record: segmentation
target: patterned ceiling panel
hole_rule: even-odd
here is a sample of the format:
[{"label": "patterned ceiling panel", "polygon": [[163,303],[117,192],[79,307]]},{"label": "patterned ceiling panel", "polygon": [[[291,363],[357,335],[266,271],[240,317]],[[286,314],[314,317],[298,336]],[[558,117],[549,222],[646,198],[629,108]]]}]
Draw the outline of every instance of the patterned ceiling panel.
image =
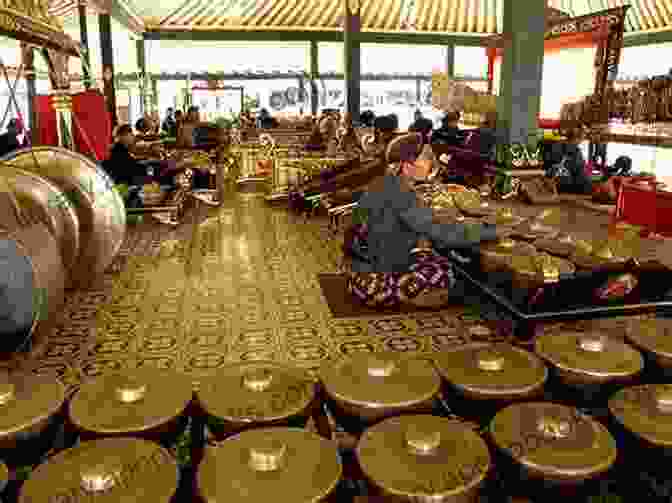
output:
[{"label": "patterned ceiling panel", "polygon": [[64,20],[76,14],[77,8],[77,4],[76,0],[52,0],[50,3],[49,11],[52,15]]},{"label": "patterned ceiling panel", "polygon": [[[160,2],[153,0],[128,0],[132,10],[142,18],[150,29],[176,29],[219,30],[223,29],[240,30],[287,30],[340,30],[343,0],[168,0]],[[501,33],[503,26],[503,0],[414,0],[411,29],[424,32],[490,34]],[[627,4],[631,5],[626,21],[626,31],[631,32],[672,29],[672,0],[548,0],[549,17],[559,17],[564,12],[574,17]],[[413,0],[362,0],[362,29],[369,31],[403,31],[401,15],[406,3]],[[73,15],[76,11],[76,0],[53,0],[52,12],[60,17]]]}]

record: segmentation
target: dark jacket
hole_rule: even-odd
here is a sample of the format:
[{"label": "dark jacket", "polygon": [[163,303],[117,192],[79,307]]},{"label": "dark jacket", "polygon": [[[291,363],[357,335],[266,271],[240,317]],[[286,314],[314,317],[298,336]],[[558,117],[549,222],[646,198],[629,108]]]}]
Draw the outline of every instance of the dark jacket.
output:
[{"label": "dark jacket", "polygon": [[177,124],[174,118],[168,116],[163,122],[162,126],[162,130],[170,137],[177,137]]},{"label": "dark jacket", "polygon": [[115,143],[111,149],[110,156],[107,160],[102,163],[105,170],[110,176],[116,184],[123,184],[134,185],[140,177],[146,177],[146,167],[135,159],[130,153],[127,147],[121,143]]},{"label": "dark jacket", "polygon": [[431,140],[433,144],[445,144],[455,146],[462,146],[464,139],[464,134],[459,128],[455,127],[441,127],[433,132],[432,135]]},{"label": "dark jacket", "polygon": [[470,247],[482,241],[497,239],[494,226],[473,226],[442,224],[435,223],[432,209],[419,207],[416,194],[401,177],[387,175],[374,181],[367,192],[359,199],[359,212],[364,214],[368,229],[367,253],[370,263],[355,261],[352,268],[357,272],[406,272],[412,264],[410,252],[416,245],[417,241],[422,238],[431,240],[437,249],[456,249]]},{"label": "dark jacket", "polygon": [[22,147],[18,140],[17,135],[8,132],[0,135],[0,156],[6,155]]}]

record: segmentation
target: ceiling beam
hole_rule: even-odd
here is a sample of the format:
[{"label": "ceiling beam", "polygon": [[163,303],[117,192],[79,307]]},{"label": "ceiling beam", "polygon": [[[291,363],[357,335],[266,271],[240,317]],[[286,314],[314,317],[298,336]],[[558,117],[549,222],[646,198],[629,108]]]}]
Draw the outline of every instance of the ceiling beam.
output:
[{"label": "ceiling beam", "polygon": [[[147,40],[196,41],[292,41],[343,42],[343,33],[339,31],[310,31],[288,30],[261,30],[257,31],[245,30],[201,30],[163,30],[146,31],[143,36]],[[358,36],[360,43],[436,45],[475,46],[485,46],[489,37],[481,36],[457,35],[434,33],[410,32],[379,32],[363,31]]]},{"label": "ceiling beam", "polygon": [[672,29],[669,28],[664,30],[651,31],[647,32],[639,32],[631,34],[625,34],[623,38],[623,47],[632,47],[667,43],[672,42]]},{"label": "ceiling beam", "polygon": [[85,0],[85,3],[91,4],[96,12],[108,14],[118,23],[130,32],[139,36],[144,32],[145,26],[142,21],[123,0]]},{"label": "ceiling beam", "polygon": [[[229,81],[233,81],[248,80],[252,81],[261,80],[289,80],[307,77],[307,74],[293,73],[233,73],[219,72],[217,73],[197,72],[189,74],[176,72],[177,73],[149,73],[148,76],[157,80],[172,81],[183,81],[187,80],[196,81],[210,81],[214,80]],[[429,74],[420,74],[416,75],[408,74],[361,74],[361,81],[387,81],[391,80],[414,81],[418,80],[425,81],[431,81],[433,75]],[[318,80],[343,80],[344,75],[339,73],[325,73],[318,76]],[[139,77],[138,74],[119,74],[114,77],[120,81],[138,81]],[[465,76],[460,77],[455,77],[455,80],[462,81],[468,81],[485,82],[486,78],[475,76],[471,77]]]}]

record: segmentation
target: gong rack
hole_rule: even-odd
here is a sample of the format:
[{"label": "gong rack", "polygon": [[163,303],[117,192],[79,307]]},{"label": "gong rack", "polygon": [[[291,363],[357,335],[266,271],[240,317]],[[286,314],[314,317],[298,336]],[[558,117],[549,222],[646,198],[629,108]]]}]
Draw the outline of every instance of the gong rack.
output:
[{"label": "gong rack", "polygon": [[[66,428],[75,428],[75,434],[68,448],[76,444],[75,438],[81,433],[82,417],[96,413],[92,410],[82,415],[82,401],[90,400],[97,394],[114,391],[110,384],[115,384],[117,391],[123,388],[126,392],[113,395],[133,407],[137,406],[139,411],[143,411],[147,418],[141,415],[133,421],[142,421],[134,427],[129,426],[126,434],[121,426],[114,426],[107,420],[107,433],[92,433],[90,430],[85,440],[94,440],[111,436],[141,438],[167,446],[178,459],[181,467],[180,490],[182,498],[188,497],[190,501],[202,501],[194,484],[199,465],[212,449],[218,449],[222,442],[243,432],[272,426],[279,427],[288,426],[303,428],[338,443],[341,454],[341,461],[344,465],[343,479],[336,489],[337,501],[351,501],[355,494],[366,495],[370,484],[353,459],[354,451],[360,441],[360,436],[387,419],[406,416],[417,417],[417,414],[442,417],[463,423],[487,442],[492,451],[497,451],[488,432],[490,418],[500,414],[504,408],[518,400],[508,400],[508,405],[502,401],[490,400],[490,411],[483,413],[483,404],[489,402],[466,398],[466,409],[472,408],[477,417],[476,422],[472,422],[463,415],[454,414],[453,403],[465,402],[464,395],[460,398],[446,380],[445,374],[440,369],[439,360],[411,359],[394,355],[380,356],[360,354],[345,358],[344,362],[367,361],[376,372],[369,371],[369,382],[361,382],[360,387],[372,386],[371,404],[349,402],[347,397],[334,395],[333,388],[329,387],[323,370],[317,372],[316,376],[302,382],[314,400],[299,401],[295,398],[289,399],[279,390],[286,399],[300,404],[295,409],[283,402],[272,406],[283,411],[278,417],[252,419],[253,416],[262,416],[271,410],[260,401],[247,407],[236,408],[236,401],[240,398],[232,390],[229,399],[222,400],[217,398],[220,413],[229,418],[225,420],[212,417],[210,412],[206,412],[203,404],[213,400],[213,391],[206,392],[203,384],[198,385],[193,396],[190,389],[184,390],[184,376],[169,371],[152,376],[144,383],[134,377],[114,374],[101,376],[86,385],[92,388],[84,394],[84,398],[78,397],[83,391],[76,392],[70,399],[63,396],[63,400],[71,402],[65,409],[71,417],[58,420],[66,422]],[[381,398],[376,395],[374,381],[384,375],[386,358],[390,358],[390,362],[410,362],[433,370],[425,376],[425,381],[434,379],[442,385],[428,395],[432,404],[430,408],[418,406],[418,402],[409,406],[398,405],[390,408],[390,412],[386,413],[377,403]],[[556,402],[564,391],[570,390],[568,401],[563,400],[569,409],[577,410],[578,417],[592,417],[607,425],[611,433],[618,439],[621,433],[613,431],[611,423],[604,420],[604,410],[588,410],[580,407],[594,398],[586,399],[580,388],[568,387],[546,372],[544,364],[539,363],[545,372],[534,395],[540,400],[541,407],[550,400]],[[300,375],[306,372],[300,369],[268,362],[244,362],[220,369],[222,381],[236,375],[236,367],[251,369],[242,379],[243,384],[256,392],[265,392],[270,381],[269,374],[261,371],[267,368]],[[539,345],[536,350],[537,354],[528,353],[529,348],[507,349],[502,347],[508,345],[488,328],[481,325],[469,329],[473,341],[482,340],[487,342],[479,343],[486,346],[488,369],[497,370],[493,365],[497,364],[499,351],[516,351],[521,354],[526,353],[528,358],[540,362],[544,361],[552,369],[552,365],[539,350]],[[642,375],[638,374],[626,383],[612,388],[606,381],[594,387],[606,389],[611,397],[626,390],[637,390],[637,384],[651,382],[649,373],[655,374],[656,370],[647,362]],[[491,472],[481,485],[482,491],[501,491],[503,487],[515,487],[495,476],[502,463],[502,468],[509,462],[494,456],[494,466],[489,466]],[[356,416],[349,416],[348,421],[358,421],[359,433],[345,433],[341,423],[345,418],[342,407],[334,405],[335,401],[344,404],[349,403],[350,410]],[[155,410],[148,409],[151,394],[158,392],[171,382],[175,387],[175,396],[168,401],[171,405],[161,404],[161,400],[157,401],[155,396],[151,399]],[[235,426],[225,434],[224,438],[214,439],[208,431],[212,419],[216,422],[222,422]],[[184,460],[176,454],[178,447],[187,445],[170,432],[176,430],[183,431],[186,423],[188,426],[186,436],[176,435],[182,439],[187,438],[189,454]],[[612,459],[604,469],[610,470],[619,469]],[[249,414],[253,415],[237,423],[233,422],[232,415],[241,418]],[[300,416],[308,419],[297,426],[295,419]],[[597,400],[593,405],[606,407],[606,402]],[[507,372],[502,372],[498,379],[506,381]],[[629,466],[628,478],[632,480],[633,466]],[[626,345],[629,352],[639,355],[639,352]],[[152,428],[146,426],[144,421],[154,421]],[[574,482],[580,485],[586,482],[579,477]],[[599,337],[604,345],[609,337]],[[164,421],[155,422],[157,417],[162,417],[165,415]],[[449,499],[432,499],[432,501],[453,501]],[[509,372],[515,373],[520,369],[509,368]],[[273,401],[279,397],[278,393],[273,393]],[[523,479],[522,486],[532,482]],[[412,501],[403,499],[394,499],[389,501]],[[173,413],[163,414],[172,407]],[[456,450],[453,456],[462,456]],[[388,502],[387,498],[375,501]],[[146,395],[146,401],[138,400]],[[123,418],[118,418],[119,423],[123,423]],[[229,382],[239,382],[241,378],[237,379]],[[189,418],[186,422],[178,418]],[[372,414],[378,416],[374,421]],[[629,452],[628,456],[637,456]],[[0,432],[0,439],[4,433]],[[641,460],[637,457],[637,464]],[[314,391],[309,390],[314,386]]]}]

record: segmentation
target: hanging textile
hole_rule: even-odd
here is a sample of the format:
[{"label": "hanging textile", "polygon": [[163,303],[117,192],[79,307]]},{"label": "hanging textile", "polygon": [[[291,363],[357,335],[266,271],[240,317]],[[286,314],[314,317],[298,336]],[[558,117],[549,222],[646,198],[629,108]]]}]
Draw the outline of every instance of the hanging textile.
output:
[{"label": "hanging textile", "polygon": [[[98,90],[90,90],[72,95],[72,126],[75,145],[78,152],[102,161],[107,158],[112,135],[112,129],[104,97]],[[56,113],[51,104],[51,96],[35,96],[35,110],[38,126],[35,130],[33,141],[34,145],[59,146]]]},{"label": "hanging textile", "polygon": [[108,158],[108,150],[112,136],[112,126],[107,110],[104,96],[97,90],[89,90],[73,95],[73,131],[75,143],[79,152],[85,155],[93,157],[100,161]]},{"label": "hanging textile", "polygon": [[36,123],[32,133],[33,145],[59,146],[56,113],[51,104],[50,96],[40,95],[34,97],[34,107],[36,119]]}]

